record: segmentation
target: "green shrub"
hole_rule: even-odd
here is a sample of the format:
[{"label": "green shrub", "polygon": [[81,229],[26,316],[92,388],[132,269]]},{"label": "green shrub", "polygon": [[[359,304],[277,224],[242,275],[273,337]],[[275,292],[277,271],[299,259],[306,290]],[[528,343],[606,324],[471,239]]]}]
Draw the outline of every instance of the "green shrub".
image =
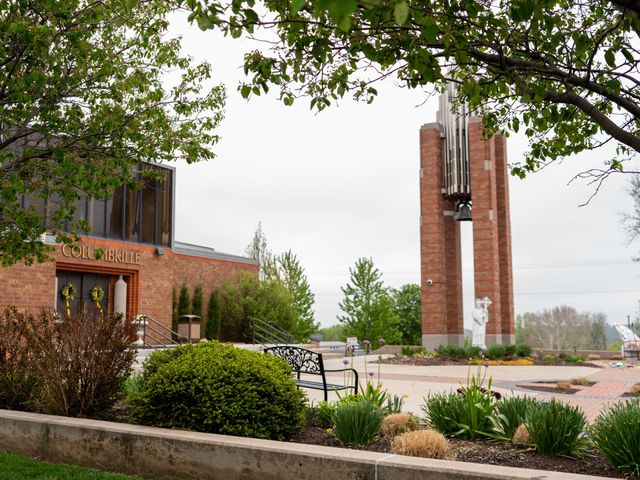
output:
[{"label": "green shrub", "polygon": [[390,396],[388,391],[382,388],[381,382],[374,386],[374,383],[371,381],[367,381],[365,388],[360,384],[358,397],[361,397],[361,400],[369,402],[377,407],[382,410],[385,406]]},{"label": "green shrub", "polygon": [[368,445],[372,443],[380,430],[384,416],[380,408],[368,401],[364,400],[363,401],[338,403],[333,414],[334,433],[338,439],[347,444],[354,445]]},{"label": "green shrub", "polygon": [[504,398],[497,404],[496,413],[497,432],[511,440],[515,432],[520,425],[525,423],[526,416],[529,411],[537,406],[539,402],[534,398],[526,396],[513,396],[508,398]]},{"label": "green shrub", "polygon": [[332,428],[333,423],[333,414],[335,410],[335,404],[325,401],[321,401],[315,409],[316,413],[316,420],[318,426],[324,429]]},{"label": "green shrub", "polygon": [[556,456],[568,455],[576,451],[579,446],[579,435],[584,431],[586,424],[586,418],[582,410],[578,407],[564,404],[553,399],[550,401],[541,403],[529,410],[525,423],[536,449],[541,453]]},{"label": "green shrub", "polygon": [[203,289],[202,285],[196,285],[193,292],[192,301],[191,314],[198,316],[201,320],[205,320],[203,316]]},{"label": "green shrub", "polygon": [[403,346],[401,352],[402,356],[411,356],[417,354],[426,354],[427,352],[426,348],[422,347],[410,346]]},{"label": "green shrub", "polygon": [[436,350],[436,351],[440,357],[448,359],[462,359],[466,358],[465,348],[455,345],[440,345]]},{"label": "green shrub", "polygon": [[499,344],[495,344],[488,347],[487,352],[487,356],[491,359],[503,359],[506,355],[507,349],[506,345]]},{"label": "green shrub", "polygon": [[133,403],[133,410],[136,421],[143,424],[164,427],[261,438],[283,439],[289,437],[305,420],[305,395],[296,387],[289,365],[278,357],[240,349],[212,341],[202,344],[181,346],[171,350],[155,352],[143,366],[143,390]]},{"label": "green shrub", "polygon": [[512,357],[516,356],[517,346],[514,344],[505,344],[504,346],[503,344],[505,351],[505,357]]},{"label": "green shrub", "polygon": [[480,358],[482,353],[482,351],[480,347],[476,346],[469,346],[465,348],[465,357],[474,359],[475,358]]},{"label": "green shrub", "polygon": [[207,319],[205,327],[205,338],[212,340],[216,340],[220,338],[221,315],[220,303],[218,293],[215,289],[210,295],[207,312]]},{"label": "green shrub", "polygon": [[622,402],[612,406],[599,415],[591,429],[591,435],[594,443],[612,463],[616,468],[625,473],[640,477],[640,442],[637,437],[640,430],[640,399],[635,399],[627,402]]},{"label": "green shrub", "polygon": [[450,436],[456,435],[461,430],[457,422],[464,417],[465,403],[463,397],[456,393],[434,393],[424,398],[425,403],[422,407],[425,420],[431,428],[445,435]]},{"label": "green shrub", "polygon": [[515,355],[522,358],[526,357],[530,357],[532,353],[532,349],[529,345],[525,344],[516,344],[516,348]]},{"label": "green shrub", "polygon": [[568,355],[565,357],[565,361],[572,363],[579,363],[583,361],[584,359],[584,357],[580,355]]},{"label": "green shrub", "polygon": [[397,395],[389,395],[386,405],[383,410],[386,415],[398,413],[401,413],[404,404],[404,400],[402,396]]},{"label": "green shrub", "polygon": [[481,370],[478,369],[477,375],[471,375],[467,381],[467,385],[458,389],[456,393],[430,395],[425,398],[425,403],[422,408],[425,414],[426,421],[434,429],[445,435],[453,435],[465,438],[471,439],[492,434],[495,422],[494,413],[497,402],[496,398],[491,390],[491,378],[485,388],[483,384],[484,377],[481,377]]}]

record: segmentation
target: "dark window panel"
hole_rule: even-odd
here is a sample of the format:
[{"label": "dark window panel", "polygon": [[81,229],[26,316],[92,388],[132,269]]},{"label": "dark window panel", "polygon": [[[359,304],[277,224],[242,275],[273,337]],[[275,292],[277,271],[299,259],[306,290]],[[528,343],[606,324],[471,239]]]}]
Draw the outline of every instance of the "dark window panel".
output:
[{"label": "dark window panel", "polygon": [[106,218],[107,230],[105,235],[107,238],[118,239],[118,240],[122,239],[123,209],[124,195],[124,187],[121,186],[116,188],[111,199],[106,200]]},{"label": "dark window panel", "polygon": [[157,200],[156,207],[156,244],[170,246],[171,225],[172,221],[171,215],[172,185],[172,176],[170,170],[164,169],[162,171],[163,181],[158,182]]},{"label": "dark window panel", "polygon": [[157,186],[157,182],[151,178],[145,178],[142,180],[141,201],[140,209],[141,213],[140,220],[141,224],[140,228],[141,234],[140,241],[143,243],[154,243],[155,208],[155,199]]},{"label": "dark window panel", "polygon": [[140,191],[127,187],[126,191],[125,212],[124,239],[129,241],[140,242]]}]

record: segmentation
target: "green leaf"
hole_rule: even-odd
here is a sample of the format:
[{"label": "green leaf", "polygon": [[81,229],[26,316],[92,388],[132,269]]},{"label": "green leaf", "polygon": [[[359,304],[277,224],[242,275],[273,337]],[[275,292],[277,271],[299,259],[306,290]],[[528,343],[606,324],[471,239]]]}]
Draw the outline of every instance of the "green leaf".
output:
[{"label": "green leaf", "polygon": [[292,14],[297,14],[303,7],[305,3],[305,0],[292,0],[291,3],[290,9]]},{"label": "green leaf", "polygon": [[397,3],[394,8],[394,16],[396,23],[400,25],[404,25],[408,19],[409,13],[409,8],[407,2],[403,0]]},{"label": "green leaf", "polygon": [[613,49],[608,49],[605,53],[604,57],[606,62],[609,67],[614,68],[615,68],[616,64],[615,59],[615,55],[613,51]]}]

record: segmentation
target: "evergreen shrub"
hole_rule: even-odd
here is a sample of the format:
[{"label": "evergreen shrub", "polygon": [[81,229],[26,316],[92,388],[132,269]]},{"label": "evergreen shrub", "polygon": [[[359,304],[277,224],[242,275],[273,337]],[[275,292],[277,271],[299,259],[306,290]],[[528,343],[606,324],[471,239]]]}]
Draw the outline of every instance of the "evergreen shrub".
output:
[{"label": "evergreen shrub", "polygon": [[288,364],[277,356],[265,355],[210,341],[204,344],[179,346],[173,349],[152,354],[143,367],[143,384],[140,394],[133,399],[133,410],[136,421],[146,425],[259,438],[286,439],[305,422],[305,394],[297,388]]}]

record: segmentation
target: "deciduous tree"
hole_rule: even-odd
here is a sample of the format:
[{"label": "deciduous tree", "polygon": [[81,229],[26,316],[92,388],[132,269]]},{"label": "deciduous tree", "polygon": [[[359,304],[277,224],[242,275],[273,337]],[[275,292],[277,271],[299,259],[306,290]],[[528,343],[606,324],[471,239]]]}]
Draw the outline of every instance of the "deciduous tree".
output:
[{"label": "deciduous tree", "polygon": [[392,289],[391,294],[393,302],[393,309],[399,320],[398,326],[402,336],[401,340],[403,345],[421,345],[422,339],[421,300],[421,292],[420,285],[416,284],[406,284],[397,289]]},{"label": "deciduous tree", "polygon": [[235,37],[264,34],[264,39],[272,41],[272,50],[262,48],[245,56],[245,70],[250,78],[240,91],[246,97],[266,92],[271,84],[279,87],[281,100],[289,106],[299,96],[310,96],[311,106],[321,110],[347,95],[371,102],[377,94],[376,82],[389,76],[405,87],[419,89],[449,81],[456,83],[460,98],[474,110],[480,110],[488,133],[499,131],[524,131],[531,143],[523,163],[512,167],[513,173],[522,177],[555,159],[597,148],[610,141],[618,146],[615,158],[604,158],[602,167],[582,174],[596,180],[623,169],[623,160],[640,152],[640,73],[637,66],[640,58],[640,4],[632,1],[522,0],[268,0],[186,1],[201,29],[218,28]]},{"label": "deciduous tree", "polygon": [[[75,233],[86,230],[86,224],[74,216],[76,202],[80,197],[104,198],[125,181],[135,186],[135,175],[140,162],[166,162],[181,158],[189,162],[213,158],[212,146],[218,139],[215,130],[221,120],[225,94],[224,88],[210,85],[211,68],[207,63],[196,64],[182,54],[180,40],[168,35],[168,16],[175,7],[175,3],[158,0],[133,1],[129,0],[94,1],[83,0],[14,0],[0,2],[0,196],[0,265],[7,266],[19,260],[29,263],[47,260],[52,248],[39,241],[46,228],[63,241],[72,242]],[[31,199],[30,206],[23,208],[22,199],[25,194]],[[49,208],[37,208],[38,203]]]},{"label": "deciduous tree", "polygon": [[356,336],[361,341],[366,339],[370,341],[374,347],[379,346],[379,339],[384,338],[385,342],[393,344],[399,342],[401,336],[398,326],[399,320],[393,309],[393,303],[381,279],[382,274],[375,266],[372,259],[360,258],[350,270],[350,280],[341,290],[345,296],[339,305],[344,314],[338,316],[338,320],[345,326],[345,333],[350,336]]}]

